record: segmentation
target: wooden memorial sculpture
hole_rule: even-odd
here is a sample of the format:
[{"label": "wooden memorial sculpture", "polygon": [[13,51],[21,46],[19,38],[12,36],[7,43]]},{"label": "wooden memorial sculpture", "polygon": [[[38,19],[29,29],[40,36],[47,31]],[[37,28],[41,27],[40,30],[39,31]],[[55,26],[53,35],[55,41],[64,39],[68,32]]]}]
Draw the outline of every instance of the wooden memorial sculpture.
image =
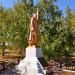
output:
[{"label": "wooden memorial sculpture", "polygon": [[29,42],[28,41],[30,47],[31,46],[37,46],[38,45],[39,33],[39,23],[38,25],[39,21],[38,22],[39,18],[39,14],[37,9],[37,14],[34,14],[31,19],[30,28],[30,29]]}]

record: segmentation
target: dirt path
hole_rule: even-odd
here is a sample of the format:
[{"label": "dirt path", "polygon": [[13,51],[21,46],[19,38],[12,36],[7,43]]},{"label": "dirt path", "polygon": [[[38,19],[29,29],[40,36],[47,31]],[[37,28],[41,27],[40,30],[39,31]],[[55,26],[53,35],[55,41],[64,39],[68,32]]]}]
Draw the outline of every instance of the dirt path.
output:
[{"label": "dirt path", "polygon": [[[11,69],[13,70],[7,70],[0,72],[0,75],[20,75],[15,72],[15,69]],[[66,72],[60,71],[55,74],[53,75],[75,75],[75,72]]]},{"label": "dirt path", "polygon": [[63,72],[59,72],[54,75],[75,75],[75,72],[65,72],[61,71]]}]

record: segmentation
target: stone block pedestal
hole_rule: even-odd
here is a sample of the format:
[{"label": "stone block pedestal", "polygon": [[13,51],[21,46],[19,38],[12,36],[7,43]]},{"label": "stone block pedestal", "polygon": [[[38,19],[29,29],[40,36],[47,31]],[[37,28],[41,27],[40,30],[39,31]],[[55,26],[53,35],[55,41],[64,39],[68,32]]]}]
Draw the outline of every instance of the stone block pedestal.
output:
[{"label": "stone block pedestal", "polygon": [[[26,57],[21,61],[20,61],[19,65],[16,66],[16,70],[17,68],[21,74],[22,75],[44,75],[44,71],[43,67],[38,59],[42,59],[43,58],[42,49],[43,48],[35,48],[34,46],[32,47],[27,47],[26,50]],[[44,62],[43,61],[43,63],[44,63]]]},{"label": "stone block pedestal", "polygon": [[42,48],[36,48],[33,46],[34,47],[30,47],[26,48],[26,57],[35,57],[39,58],[43,57]]}]

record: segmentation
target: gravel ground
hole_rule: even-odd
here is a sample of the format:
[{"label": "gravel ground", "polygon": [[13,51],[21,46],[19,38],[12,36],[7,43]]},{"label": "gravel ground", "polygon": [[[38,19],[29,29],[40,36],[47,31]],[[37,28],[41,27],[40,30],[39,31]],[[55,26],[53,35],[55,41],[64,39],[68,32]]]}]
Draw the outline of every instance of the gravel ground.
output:
[{"label": "gravel ground", "polygon": [[13,70],[8,70],[2,71],[1,70],[0,75],[19,75],[17,74],[15,69],[11,69]]},{"label": "gravel ground", "polygon": [[[2,71],[1,70],[0,75],[20,75],[18,74],[17,74],[15,69],[11,69],[13,70],[8,70]],[[66,72],[60,71],[55,74],[53,75],[75,75],[75,72]]]}]

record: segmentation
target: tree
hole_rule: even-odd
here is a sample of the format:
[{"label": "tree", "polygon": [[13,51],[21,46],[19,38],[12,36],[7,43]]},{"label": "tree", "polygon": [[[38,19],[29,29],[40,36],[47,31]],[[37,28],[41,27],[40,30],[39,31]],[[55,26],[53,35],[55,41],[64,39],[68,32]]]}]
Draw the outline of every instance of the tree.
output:
[{"label": "tree", "polygon": [[5,21],[6,17],[5,14],[4,9],[1,5],[0,7],[0,42],[1,46],[0,50],[2,47],[2,55],[4,56],[5,44],[5,40],[6,42],[5,37],[6,35],[5,30],[6,32],[5,25]]},{"label": "tree", "polygon": [[73,20],[73,16],[74,17],[72,12],[70,8],[68,6],[66,10],[67,15],[65,19],[65,25],[67,26],[66,29],[67,27],[66,34],[66,48],[65,46],[66,50],[66,54],[65,52],[66,56],[65,54],[66,58],[70,56],[71,55],[73,55],[74,49],[74,39],[75,41],[74,36],[74,24],[72,20]]},{"label": "tree", "polygon": [[[41,3],[39,7],[41,12],[41,21],[40,19],[41,23],[41,45],[44,50],[44,52],[48,57],[49,59],[50,57],[53,58],[57,56],[58,55],[55,55],[55,53],[59,55],[58,56],[60,56],[59,53],[61,54],[62,52],[61,47],[60,47],[62,43],[60,36],[61,33],[59,32],[61,32],[60,27],[61,29],[62,21],[61,23],[62,19],[62,14],[57,5],[54,5],[54,1],[52,0],[47,0],[49,1],[43,0],[41,0]],[[60,49],[61,52],[59,52]],[[57,50],[58,53],[56,53]]]},{"label": "tree", "polygon": [[23,50],[24,51],[27,46],[28,41],[27,43],[28,37],[28,29],[30,21],[30,16],[29,11],[30,13],[29,8],[29,7],[23,3],[20,3],[16,5],[15,4],[14,9],[12,14],[14,14],[12,16],[11,29],[8,30],[12,32],[8,35],[12,36],[10,37],[12,45],[15,47],[15,46],[19,49]]},{"label": "tree", "polygon": [[33,0],[22,0],[22,2],[24,2],[27,6],[27,4],[33,6]]},{"label": "tree", "polygon": [[24,4],[25,3],[17,3],[19,4],[15,5],[13,9],[3,9],[5,10],[1,9],[1,14],[0,12],[1,16],[0,14],[1,18],[0,16],[1,20],[0,18],[1,22],[0,20],[1,24],[0,22],[0,29],[1,27],[0,32],[1,35],[0,36],[1,36],[0,39],[1,37],[0,42],[3,42],[3,44],[5,47],[4,43],[8,45],[6,46],[11,49],[16,50],[21,49],[19,50],[24,51],[27,46],[28,35],[29,33],[28,34],[28,29],[30,21],[30,15],[31,17],[30,13],[30,9],[29,11],[30,7],[29,6]]}]

